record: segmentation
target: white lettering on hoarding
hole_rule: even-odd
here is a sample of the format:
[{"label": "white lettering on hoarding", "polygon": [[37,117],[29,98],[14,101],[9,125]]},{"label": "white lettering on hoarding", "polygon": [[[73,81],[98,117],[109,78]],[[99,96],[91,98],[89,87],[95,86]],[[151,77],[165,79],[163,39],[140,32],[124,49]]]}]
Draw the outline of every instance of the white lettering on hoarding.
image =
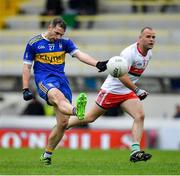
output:
[{"label": "white lettering on hoarding", "polygon": [[23,139],[27,138],[28,134],[27,136],[27,133],[23,131],[23,132],[20,133],[20,137]]},{"label": "white lettering on hoarding", "polygon": [[110,147],[110,135],[108,134],[102,134],[100,137],[100,148],[103,149],[109,149]]},{"label": "white lettering on hoarding", "polygon": [[46,134],[44,133],[37,134],[35,133],[30,133],[29,135],[29,139],[28,142],[29,140],[29,145],[27,145],[31,148],[44,148],[46,145]]},{"label": "white lettering on hoarding", "polygon": [[81,139],[81,148],[84,149],[89,149],[90,147],[90,135],[86,133],[84,134],[82,134]]},{"label": "white lettering on hoarding", "polygon": [[20,137],[19,138],[18,134],[12,132],[8,132],[4,134],[1,139],[1,146],[5,148],[13,147],[16,148],[20,148],[22,143]]},{"label": "white lettering on hoarding", "polygon": [[[77,149],[80,148],[85,149],[94,148],[107,149],[111,148],[118,147],[122,148],[131,146],[132,139],[130,134],[123,131],[121,131],[118,133],[112,133],[114,132],[110,130],[106,132],[102,131],[99,133],[94,133],[91,131],[85,131],[81,132],[77,131],[73,131],[65,134],[61,142],[58,146],[61,147],[65,147],[73,149]],[[9,130],[2,131],[0,135],[0,147],[7,148],[13,147],[14,148],[28,147],[33,148],[43,148],[46,146],[47,142],[48,135],[47,131],[41,130],[37,131],[33,130],[13,130],[9,129]]]},{"label": "white lettering on hoarding", "polygon": [[122,135],[121,139],[120,139],[124,145],[128,146],[130,148],[132,144],[132,135],[130,134],[126,134]]},{"label": "white lettering on hoarding", "polygon": [[78,147],[78,134],[73,134],[75,133],[69,135],[69,147],[72,149],[77,149]]}]

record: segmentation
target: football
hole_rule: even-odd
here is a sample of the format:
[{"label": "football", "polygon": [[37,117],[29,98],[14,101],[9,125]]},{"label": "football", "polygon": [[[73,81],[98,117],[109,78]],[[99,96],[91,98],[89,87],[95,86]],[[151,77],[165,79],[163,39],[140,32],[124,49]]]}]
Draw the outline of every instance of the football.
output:
[{"label": "football", "polygon": [[107,69],[110,75],[116,78],[120,77],[127,73],[128,73],[128,64],[126,60],[122,57],[118,56],[112,56],[114,57],[110,58],[107,64]]}]

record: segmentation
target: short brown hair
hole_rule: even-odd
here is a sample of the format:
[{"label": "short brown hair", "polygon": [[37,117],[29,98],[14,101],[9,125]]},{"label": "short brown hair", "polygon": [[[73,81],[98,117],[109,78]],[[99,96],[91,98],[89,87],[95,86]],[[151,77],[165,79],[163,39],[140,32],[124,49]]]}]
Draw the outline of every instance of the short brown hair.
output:
[{"label": "short brown hair", "polygon": [[55,18],[51,20],[49,24],[53,26],[51,27],[56,27],[56,25],[57,25],[62,28],[66,31],[67,26],[64,20],[62,19],[64,18],[59,17],[57,18]]}]

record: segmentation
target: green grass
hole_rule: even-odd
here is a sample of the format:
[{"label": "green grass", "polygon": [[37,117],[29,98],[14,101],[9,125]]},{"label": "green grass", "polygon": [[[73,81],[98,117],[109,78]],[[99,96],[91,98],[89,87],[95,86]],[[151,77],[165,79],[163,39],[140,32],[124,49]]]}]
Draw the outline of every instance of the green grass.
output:
[{"label": "green grass", "polygon": [[153,175],[180,175],[180,151],[167,151],[151,150],[147,150],[153,155],[152,159],[146,162],[130,163],[129,160],[129,150],[77,150],[63,149],[59,149],[55,151],[52,159],[53,163],[52,166],[46,167],[42,165],[39,161],[39,157],[43,150],[37,149],[0,149],[0,175],[4,174],[25,175]]}]

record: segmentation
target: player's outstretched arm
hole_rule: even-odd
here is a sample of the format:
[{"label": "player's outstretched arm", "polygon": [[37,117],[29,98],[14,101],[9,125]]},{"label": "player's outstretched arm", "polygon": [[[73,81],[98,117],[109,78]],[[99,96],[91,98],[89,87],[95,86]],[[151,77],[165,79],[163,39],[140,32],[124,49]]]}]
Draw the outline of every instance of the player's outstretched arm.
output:
[{"label": "player's outstretched arm", "polygon": [[92,66],[97,67],[95,68],[99,69],[99,72],[102,72],[106,70],[107,68],[106,64],[107,64],[108,61],[98,61],[94,58],[88,54],[80,51],[76,52],[74,56],[80,60],[80,61]]},{"label": "player's outstretched arm", "polygon": [[99,72],[102,72],[106,70],[107,68],[107,66],[108,60],[104,61],[101,61],[97,62],[96,66],[99,70]]}]

